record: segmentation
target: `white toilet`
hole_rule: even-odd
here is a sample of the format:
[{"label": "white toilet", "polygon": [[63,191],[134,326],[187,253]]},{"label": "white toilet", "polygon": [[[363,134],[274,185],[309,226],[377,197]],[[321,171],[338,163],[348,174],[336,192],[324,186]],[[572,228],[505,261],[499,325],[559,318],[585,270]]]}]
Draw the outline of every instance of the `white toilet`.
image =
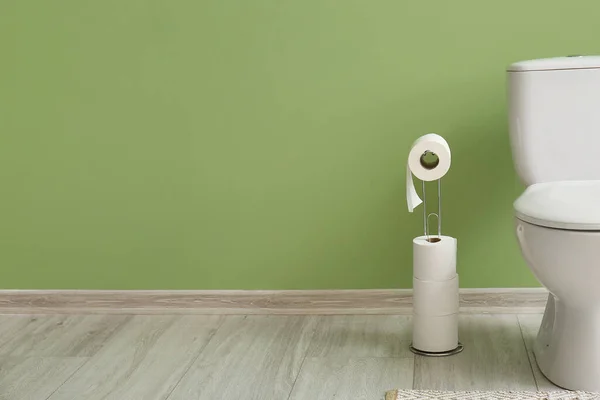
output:
[{"label": "white toilet", "polygon": [[537,278],[551,292],[534,348],[537,363],[546,377],[558,386],[573,390],[600,391],[600,56],[574,56],[517,62],[508,68],[510,136],[514,162],[519,175],[528,188],[514,203],[516,231],[523,256]]}]

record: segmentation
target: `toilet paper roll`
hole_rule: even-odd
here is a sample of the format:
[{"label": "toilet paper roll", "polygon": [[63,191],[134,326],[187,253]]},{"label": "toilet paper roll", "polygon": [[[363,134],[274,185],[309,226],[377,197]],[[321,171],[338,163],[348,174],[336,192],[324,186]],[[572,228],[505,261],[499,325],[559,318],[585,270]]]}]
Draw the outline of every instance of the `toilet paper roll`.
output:
[{"label": "toilet paper roll", "polygon": [[[408,156],[406,178],[407,203],[409,212],[413,212],[414,209],[423,202],[416,191],[412,177],[412,174],[419,179],[423,181],[433,181],[441,178],[448,172],[451,162],[451,154],[449,146],[446,140],[442,137],[434,133],[430,133],[420,137],[413,144]],[[437,156],[437,160],[429,161],[425,156],[426,152],[433,153]]]},{"label": "toilet paper roll", "polygon": [[454,314],[442,316],[424,316],[416,314],[413,317],[413,347],[419,350],[429,352],[441,352],[453,350],[458,346],[458,314]]},{"label": "toilet paper roll", "polygon": [[458,274],[454,278],[446,281],[423,281],[413,277],[413,313],[423,316],[441,316],[458,313],[459,309],[459,302],[458,289],[459,285]]},{"label": "toilet paper roll", "polygon": [[420,236],[413,239],[413,276],[421,280],[441,281],[445,281],[453,278],[456,274],[457,239],[447,236],[440,236],[441,240],[436,242],[429,242],[426,236]]}]

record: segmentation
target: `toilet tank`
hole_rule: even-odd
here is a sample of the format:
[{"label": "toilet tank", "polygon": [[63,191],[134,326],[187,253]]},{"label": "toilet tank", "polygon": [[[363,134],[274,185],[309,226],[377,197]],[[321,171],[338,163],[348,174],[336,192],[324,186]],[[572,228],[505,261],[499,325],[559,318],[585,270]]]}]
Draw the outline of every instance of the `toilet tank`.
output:
[{"label": "toilet tank", "polygon": [[526,185],[543,182],[571,180],[600,180],[600,56],[570,56],[517,62],[508,67],[508,100],[510,136],[513,159],[518,174]]}]

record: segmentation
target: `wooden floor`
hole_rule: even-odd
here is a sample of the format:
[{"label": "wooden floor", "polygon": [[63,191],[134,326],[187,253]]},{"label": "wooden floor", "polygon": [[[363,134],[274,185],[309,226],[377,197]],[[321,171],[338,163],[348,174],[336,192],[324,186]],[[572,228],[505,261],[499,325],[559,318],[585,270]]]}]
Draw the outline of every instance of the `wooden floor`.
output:
[{"label": "wooden floor", "polygon": [[466,347],[462,354],[445,358],[426,358],[413,355],[408,349],[410,342],[410,316],[373,315],[309,316],[91,315],[0,315],[0,399],[38,400],[81,399],[149,400],[154,399],[185,400],[198,399],[223,400],[382,399],[385,391],[396,388],[464,390],[483,389],[557,390],[537,369],[531,350],[531,342],[541,321],[541,315],[466,315],[460,319],[460,338]]}]

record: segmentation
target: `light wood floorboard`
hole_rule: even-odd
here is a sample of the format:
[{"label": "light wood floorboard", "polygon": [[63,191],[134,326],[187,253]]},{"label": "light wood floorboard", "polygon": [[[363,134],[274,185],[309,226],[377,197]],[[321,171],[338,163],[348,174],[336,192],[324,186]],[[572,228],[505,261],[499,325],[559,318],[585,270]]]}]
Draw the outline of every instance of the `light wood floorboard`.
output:
[{"label": "light wood floorboard", "polygon": [[466,349],[461,353],[450,357],[436,358],[415,356],[415,376],[414,389],[465,390],[512,389],[517,390],[536,390],[536,386],[516,315],[479,315],[477,316],[460,316],[459,336]]},{"label": "light wood floorboard", "polygon": [[87,361],[87,358],[57,357],[34,357],[30,358],[4,358],[0,363],[0,400],[44,400],[60,387],[79,367]]},{"label": "light wood floorboard", "polygon": [[533,351],[533,342],[537,336],[541,323],[543,315],[537,314],[533,314],[531,315],[519,315],[518,317],[522,331],[525,344],[535,380],[539,390],[544,391],[558,390],[562,389],[550,382],[543,374],[537,365]]},{"label": "light wood floorboard", "polygon": [[50,400],[83,399],[89,400],[112,399],[142,400],[165,399],[173,389],[190,365],[198,356],[222,321],[220,316],[136,316],[129,321],[99,352],[50,397]]},{"label": "light wood floorboard", "polygon": [[8,349],[12,349],[12,346],[5,344],[12,342],[21,335],[25,326],[29,324],[31,319],[37,317],[32,315],[0,315],[0,359],[7,359],[8,355],[7,356]]},{"label": "light wood floorboard", "polygon": [[465,345],[464,353],[446,358],[415,357],[408,349],[411,339],[411,317],[398,315],[279,316],[160,315],[113,316],[97,315],[0,315],[0,400],[100,400],[187,400],[202,399],[219,400],[258,399],[381,400],[386,390],[397,388],[456,390],[474,390],[479,389],[558,390],[540,374],[530,350],[542,315],[464,315],[460,317],[460,339]]},{"label": "light wood floorboard", "polygon": [[297,381],[290,397],[291,400],[322,400],[341,399],[364,400],[377,400],[382,399],[385,391],[396,389],[411,389],[413,379],[413,358],[318,358],[312,357],[306,359],[304,363]]},{"label": "light wood floorboard", "polygon": [[355,358],[368,357],[412,357],[409,347],[411,342],[411,318],[407,316],[345,315],[342,316],[319,317],[317,327],[308,352],[308,357],[351,357]]},{"label": "light wood floorboard", "polygon": [[5,324],[15,327],[15,335],[6,335],[0,345],[0,356],[10,356],[29,357],[33,356],[54,357],[79,357],[90,356],[96,353],[109,337],[125,323],[130,317],[121,315],[81,315],[77,316],[58,315],[54,316],[0,316],[0,325]]},{"label": "light wood floorboard", "polygon": [[278,399],[287,399],[299,372],[315,328],[315,317],[257,316],[229,317],[223,324],[199,357],[170,396],[168,400],[217,399],[242,399],[247,400]]}]

